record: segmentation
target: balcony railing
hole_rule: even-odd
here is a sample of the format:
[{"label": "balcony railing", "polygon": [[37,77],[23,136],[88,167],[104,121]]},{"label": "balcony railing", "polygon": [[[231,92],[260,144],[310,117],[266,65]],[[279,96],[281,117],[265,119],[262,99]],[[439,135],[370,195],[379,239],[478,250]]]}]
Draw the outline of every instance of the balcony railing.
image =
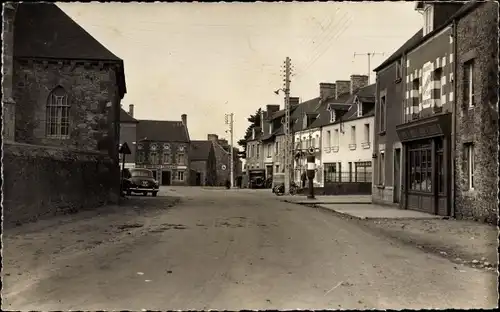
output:
[{"label": "balcony railing", "polygon": [[324,178],[325,183],[331,182],[356,183],[363,182],[368,183],[372,183],[372,173],[369,171],[360,171],[358,172],[324,172]]},{"label": "balcony railing", "polygon": [[332,152],[338,152],[339,150],[339,146],[333,146],[332,148]]},{"label": "balcony railing", "polygon": [[349,144],[349,146],[348,146],[350,150],[355,150],[357,145],[355,143],[353,144]]},{"label": "balcony railing", "polygon": [[365,149],[369,149],[371,145],[371,143],[369,142],[365,142],[361,143],[362,148]]},{"label": "balcony railing", "polygon": [[331,153],[332,149],[332,147],[326,147],[323,149],[325,153]]}]

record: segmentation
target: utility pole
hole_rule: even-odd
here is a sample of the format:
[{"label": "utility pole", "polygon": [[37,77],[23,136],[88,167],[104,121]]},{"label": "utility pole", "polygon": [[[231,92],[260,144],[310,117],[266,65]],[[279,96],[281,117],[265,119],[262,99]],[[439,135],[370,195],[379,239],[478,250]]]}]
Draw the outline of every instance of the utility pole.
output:
[{"label": "utility pole", "polygon": [[234,188],[234,160],[233,137],[233,133],[234,113],[230,113],[225,115],[225,123],[229,125],[230,139],[230,160],[229,164],[230,168],[230,182],[231,188]]},{"label": "utility pole", "polygon": [[290,124],[290,110],[291,112],[290,103],[290,87],[291,65],[291,59],[288,57],[286,57],[285,64],[284,90],[285,94],[285,121],[284,125],[285,135],[285,166],[284,189],[284,193],[288,195],[290,190],[291,166],[291,162],[293,158],[291,146],[292,142]]},{"label": "utility pole", "polygon": [[368,59],[368,84],[370,84],[371,68],[371,57],[375,56],[376,55],[384,55],[385,53],[376,52],[360,53],[356,53],[355,51],[354,55],[354,59],[357,55],[358,56],[366,55]]}]

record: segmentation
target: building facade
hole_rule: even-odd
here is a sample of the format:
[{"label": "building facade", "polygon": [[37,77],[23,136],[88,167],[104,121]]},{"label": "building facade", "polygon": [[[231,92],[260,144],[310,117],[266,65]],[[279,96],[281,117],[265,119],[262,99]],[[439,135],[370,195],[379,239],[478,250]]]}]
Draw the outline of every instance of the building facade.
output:
[{"label": "building facade", "polygon": [[[135,168],[136,150],[137,130],[137,126],[138,122],[133,116],[134,105],[130,103],[129,107],[129,111],[127,113],[122,107],[120,110],[120,146],[126,142],[130,150],[131,154],[129,155],[125,155],[125,168]],[[120,160],[120,164],[122,164],[124,155],[120,154],[119,156]]]},{"label": "building facade", "polygon": [[4,5],[3,49],[4,73],[2,87],[4,112],[3,117],[4,135],[3,174],[4,225],[33,220],[43,216],[74,211],[84,208],[93,208],[106,203],[117,203],[119,199],[120,179],[118,160],[120,102],[126,91],[125,80],[122,60],[110,52],[53,3],[13,3]]},{"label": "building facade", "polygon": [[146,168],[152,170],[155,178],[162,185],[175,185],[186,186],[190,184],[190,161],[189,157],[190,141],[187,125],[187,115],[183,114],[181,117],[182,121],[138,120],[137,128],[136,155],[136,168]]},{"label": "building facade", "polygon": [[457,39],[453,41],[456,59],[455,76],[456,87],[455,96],[456,101],[455,142],[455,201],[454,214],[460,218],[469,218],[497,223],[498,202],[498,108],[498,3],[492,2],[482,2],[466,7],[464,13],[455,20],[456,30],[453,35]]},{"label": "building facade", "polygon": [[[214,150],[216,161],[216,181],[214,185],[219,186],[224,186],[226,182],[231,179],[230,162],[231,157],[230,152],[230,145],[226,139],[221,139],[215,134],[208,134],[207,139],[212,142]],[[235,179],[243,174],[243,170],[242,163],[238,156],[239,152],[238,148],[233,147],[233,174]],[[236,186],[236,183],[232,184]]]},{"label": "building facade", "polygon": [[189,154],[190,162],[190,186],[215,186],[217,182],[217,169],[215,152],[213,142],[209,140],[202,141],[198,140],[194,140],[190,142],[190,150]]},{"label": "building facade", "polygon": [[374,127],[375,84],[358,89],[354,95],[350,95],[348,100],[343,104],[335,103],[328,106],[325,111],[328,115],[330,122],[322,127],[323,148],[321,152],[324,170],[324,184],[335,183],[372,183],[372,162]]},{"label": "building facade", "polygon": [[[497,71],[497,62],[488,57],[478,57],[475,51],[498,55],[498,47],[491,43],[491,35],[498,35],[495,27],[491,25],[497,20],[498,8],[497,4],[474,2],[465,3],[452,3],[420,2],[415,6],[424,15],[424,27],[377,69],[377,106],[375,124],[377,131],[375,138],[375,168],[373,200],[388,203],[399,203],[401,208],[418,210],[438,215],[492,219],[497,193],[490,185],[497,182],[496,159],[493,155],[491,142],[497,142],[498,114],[491,101],[496,99],[489,90],[495,90],[499,80],[492,73]],[[486,182],[476,186],[474,177],[479,171]],[[476,203],[478,192],[484,199],[481,204]],[[476,159],[481,159],[482,168],[477,170]],[[481,147],[479,152],[475,149],[476,142]],[[477,16],[485,17],[489,22],[485,22]]]}]

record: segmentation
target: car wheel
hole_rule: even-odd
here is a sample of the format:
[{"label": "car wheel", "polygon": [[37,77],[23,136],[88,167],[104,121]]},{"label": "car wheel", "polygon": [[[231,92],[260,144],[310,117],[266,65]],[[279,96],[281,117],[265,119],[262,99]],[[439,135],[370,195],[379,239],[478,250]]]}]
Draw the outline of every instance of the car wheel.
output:
[{"label": "car wheel", "polygon": [[157,192],[152,192],[152,196],[155,197],[157,196]]}]

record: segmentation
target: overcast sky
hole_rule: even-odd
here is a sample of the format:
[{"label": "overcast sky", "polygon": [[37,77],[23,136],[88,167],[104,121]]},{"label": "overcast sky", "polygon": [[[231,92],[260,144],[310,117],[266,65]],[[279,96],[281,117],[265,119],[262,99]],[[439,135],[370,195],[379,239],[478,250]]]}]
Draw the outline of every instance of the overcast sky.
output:
[{"label": "overcast sky", "polygon": [[291,96],[299,96],[303,101],[319,96],[319,83],[349,79],[350,74],[367,74],[368,63],[366,54],[354,57],[354,53],[378,52],[386,54],[373,56],[371,60],[372,70],[422,27],[422,16],[414,10],[414,2],[395,2],[263,3],[58,3],[58,5],[70,16],[111,51],[124,60],[128,92],[122,102],[124,109],[130,104],[135,104],[135,117],[141,119],[180,120],[180,114],[188,114],[188,128],[192,139],[205,139],[208,132],[227,138],[224,113],[235,113],[234,136],[235,142],[243,136],[248,124],[246,118],[257,109],[268,104],[283,104],[283,96],[272,93],[283,85],[281,69],[286,56],[291,57],[294,70],[291,86]]}]

